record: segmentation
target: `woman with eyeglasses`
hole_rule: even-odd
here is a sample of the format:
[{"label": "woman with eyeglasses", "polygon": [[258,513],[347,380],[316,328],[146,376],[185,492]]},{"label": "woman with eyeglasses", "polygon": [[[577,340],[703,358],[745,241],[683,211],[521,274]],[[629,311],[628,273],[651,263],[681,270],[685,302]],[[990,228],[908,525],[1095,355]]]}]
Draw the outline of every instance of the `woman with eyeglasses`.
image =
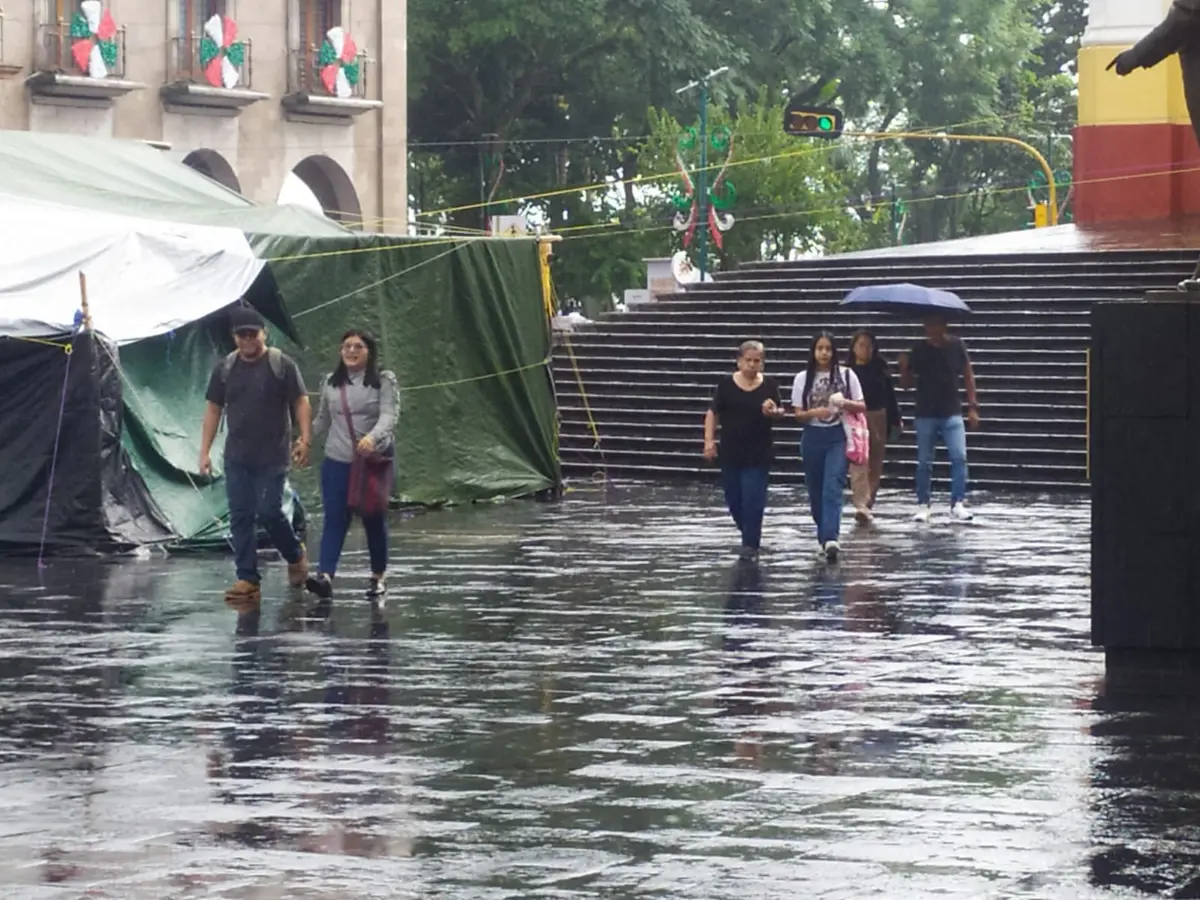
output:
[{"label": "woman with eyeglasses", "polygon": [[[313,438],[325,435],[325,450],[321,470],[321,491],[324,519],[318,571],[307,580],[307,590],[324,599],[332,597],[332,585],[346,536],[355,511],[359,511],[367,537],[371,569],[366,595],[373,600],[382,597],[386,590],[385,578],[388,556],[386,501],[391,485],[390,478],[383,483],[372,480],[371,472],[390,474],[400,394],[394,373],[379,369],[377,341],[367,330],[349,329],[342,337],[339,365],[323,383],[318,412],[313,425]],[[363,492],[376,489],[383,495],[372,503],[363,502]]]}]

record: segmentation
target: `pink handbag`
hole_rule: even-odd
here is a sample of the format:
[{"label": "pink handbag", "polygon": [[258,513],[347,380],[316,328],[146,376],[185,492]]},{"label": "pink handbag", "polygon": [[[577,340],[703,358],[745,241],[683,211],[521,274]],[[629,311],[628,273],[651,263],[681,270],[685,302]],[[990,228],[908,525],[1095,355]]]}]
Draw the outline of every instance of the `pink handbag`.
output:
[{"label": "pink handbag", "polygon": [[852,413],[848,412],[843,414],[843,426],[846,437],[846,454],[848,461],[852,464],[862,466],[867,465],[869,458],[869,426],[867,418],[864,413]]}]

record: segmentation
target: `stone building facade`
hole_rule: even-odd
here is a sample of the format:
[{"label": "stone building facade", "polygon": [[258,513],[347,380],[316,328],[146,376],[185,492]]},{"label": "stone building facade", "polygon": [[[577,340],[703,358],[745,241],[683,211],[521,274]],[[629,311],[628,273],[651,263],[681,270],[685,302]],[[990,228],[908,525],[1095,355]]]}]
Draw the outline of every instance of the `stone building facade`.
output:
[{"label": "stone building facade", "polygon": [[257,202],[315,200],[329,216],[373,230],[404,231],[407,225],[406,140],[407,69],[406,0],[0,0],[0,127],[161,142],[165,151]]}]

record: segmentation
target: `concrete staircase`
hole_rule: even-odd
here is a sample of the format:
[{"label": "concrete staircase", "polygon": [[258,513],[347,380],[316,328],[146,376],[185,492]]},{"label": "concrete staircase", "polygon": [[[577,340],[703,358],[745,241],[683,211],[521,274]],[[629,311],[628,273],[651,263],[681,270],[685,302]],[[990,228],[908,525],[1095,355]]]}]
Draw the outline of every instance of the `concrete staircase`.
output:
[{"label": "concrete staircase", "polygon": [[[950,256],[850,257],[783,263],[759,263],[718,275],[713,282],[629,312],[613,314],[559,342],[553,361],[561,416],[561,455],[566,477],[685,478],[712,478],[716,469],[701,458],[703,414],[717,378],[732,370],[737,344],[752,337],[767,345],[766,371],[781,380],[787,402],[792,378],[804,365],[811,336],[823,328],[835,332],[843,349],[856,328],[871,327],[889,361],[920,338],[920,325],[884,316],[843,311],[837,304],[854,286],[907,281],[955,291],[976,313],[954,330],[968,345],[977,376],[983,427],[968,437],[972,485],[987,488],[1055,490],[1086,488],[1087,355],[1090,305],[1098,301],[1139,297],[1148,289],[1172,287],[1191,272],[1195,251],[1170,250]],[[776,482],[799,481],[798,426],[790,419],[777,428]],[[885,479],[892,486],[911,484],[916,460],[911,431],[888,451]],[[910,424],[913,398],[901,391],[901,411]],[[601,440],[596,446],[585,408],[585,393]],[[940,452],[934,479],[944,482],[949,472]]]}]

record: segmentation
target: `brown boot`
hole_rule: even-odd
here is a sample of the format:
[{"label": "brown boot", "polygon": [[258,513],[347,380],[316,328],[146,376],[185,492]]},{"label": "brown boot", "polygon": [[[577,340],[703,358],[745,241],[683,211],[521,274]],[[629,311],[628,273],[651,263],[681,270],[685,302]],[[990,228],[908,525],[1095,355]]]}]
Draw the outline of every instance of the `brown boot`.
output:
[{"label": "brown boot", "polygon": [[307,580],[309,569],[307,553],[304,545],[301,545],[301,556],[296,562],[288,564],[288,576],[289,584],[293,587],[303,587]]},{"label": "brown boot", "polygon": [[226,603],[231,607],[240,612],[247,611],[261,603],[261,590],[260,585],[239,579],[232,587],[227,590],[225,595]]}]

